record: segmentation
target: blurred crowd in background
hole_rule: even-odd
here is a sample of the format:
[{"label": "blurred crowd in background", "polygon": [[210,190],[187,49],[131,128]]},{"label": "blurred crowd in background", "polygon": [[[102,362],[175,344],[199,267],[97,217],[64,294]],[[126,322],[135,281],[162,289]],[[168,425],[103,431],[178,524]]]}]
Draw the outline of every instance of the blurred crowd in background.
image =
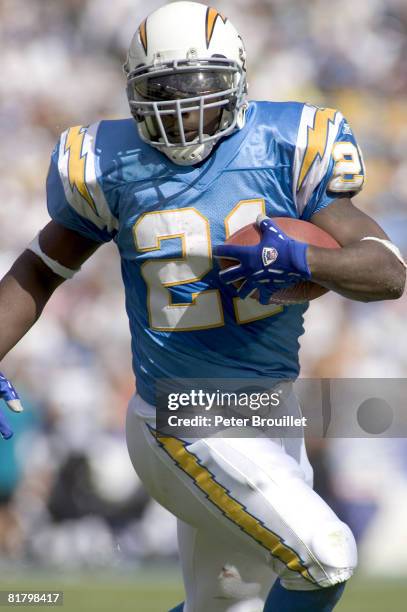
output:
[{"label": "blurred crowd in background", "polygon": [[[176,553],[175,520],[147,496],[128,460],[124,436],[125,407],[135,385],[130,365],[130,341],[120,277],[119,257],[113,244],[101,248],[77,276],[59,289],[47,306],[45,316],[4,361],[1,368],[17,384],[26,408],[24,415],[10,418],[17,435],[9,442],[0,444],[0,566],[11,562],[58,567],[109,566],[155,558],[172,558]],[[352,125],[367,162],[368,183],[355,203],[377,219],[407,255],[407,3],[403,0],[239,0],[218,0],[214,5],[232,19],[247,44],[250,96],[257,99],[304,100],[320,105],[338,107]],[[145,15],[164,3],[156,0],[33,0],[0,0],[0,39],[2,43],[2,77],[0,81],[0,223],[1,231],[0,270],[1,276],[47,220],[44,185],[50,154],[61,132],[69,126],[128,115],[124,77],[121,68],[131,36]],[[362,572],[407,573],[407,526],[402,510],[407,506],[407,442],[403,440],[331,440],[309,446],[317,475],[316,486],[354,530],[360,543]],[[330,293],[310,306],[301,351],[302,377],[407,377],[406,297],[394,302],[361,304]]]}]

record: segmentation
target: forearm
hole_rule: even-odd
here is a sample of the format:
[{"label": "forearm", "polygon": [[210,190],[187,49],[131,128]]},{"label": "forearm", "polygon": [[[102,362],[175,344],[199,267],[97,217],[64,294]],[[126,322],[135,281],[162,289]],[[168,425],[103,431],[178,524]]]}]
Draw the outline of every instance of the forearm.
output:
[{"label": "forearm", "polygon": [[314,281],[351,299],[362,301],[369,301],[395,299],[401,296],[404,290],[406,275],[406,270],[396,257],[381,244],[371,241],[364,241],[348,245],[340,249],[326,249],[309,246],[307,253],[307,261]]},{"label": "forearm", "polygon": [[10,270],[0,282],[0,360],[4,357],[11,348],[20,340],[36,321],[56,287],[62,283],[64,279],[56,275],[48,268],[31,252],[25,251],[16,261]]}]

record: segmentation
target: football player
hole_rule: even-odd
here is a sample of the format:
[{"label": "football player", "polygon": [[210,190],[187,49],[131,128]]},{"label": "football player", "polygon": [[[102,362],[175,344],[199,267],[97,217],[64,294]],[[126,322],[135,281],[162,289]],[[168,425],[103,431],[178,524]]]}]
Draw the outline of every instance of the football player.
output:
[{"label": "football player", "polygon": [[[0,285],[0,357],[4,356],[35,322],[53,291],[74,273],[104,243],[114,239],[120,253],[138,391],[130,402],[127,423],[127,441],[132,462],[151,495],[178,518],[179,545],[186,596],[175,611],[326,612],[333,610],[356,566],[356,545],[351,531],[312,489],[312,474],[302,439],[206,438],[189,440],[158,433],[155,420],[156,382],[162,378],[286,379],[291,412],[299,411],[289,383],[299,375],[298,350],[306,304],[283,306],[269,303],[275,288],[301,278],[313,280],[349,298],[361,301],[392,299],[402,296],[406,270],[400,253],[380,227],[350,202],[365,183],[362,157],[351,128],[338,110],[294,102],[280,103],[247,101],[246,56],[243,41],[229,20],[215,9],[195,2],[171,2],[145,18],[132,39],[125,67],[131,118],[68,128],[53,150],[47,182],[49,222],[7,273]],[[288,238],[269,219],[277,215],[310,221],[333,235],[343,248],[334,250],[313,247]],[[257,248],[224,246],[225,237],[257,219],[263,237]],[[235,259],[235,265],[220,276],[214,254]],[[1,393],[8,401],[16,400],[7,380],[2,381]],[[275,265],[262,255],[269,249],[277,251]],[[259,289],[260,301],[247,297]],[[232,285],[239,278],[242,282],[237,292]],[[2,421],[5,438],[11,434]]]}]

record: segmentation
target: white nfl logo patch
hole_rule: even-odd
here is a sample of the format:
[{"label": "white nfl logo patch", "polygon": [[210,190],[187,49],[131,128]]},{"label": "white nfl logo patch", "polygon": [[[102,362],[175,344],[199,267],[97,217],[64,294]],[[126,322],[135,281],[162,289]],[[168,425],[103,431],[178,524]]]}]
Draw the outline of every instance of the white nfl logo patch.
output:
[{"label": "white nfl logo patch", "polygon": [[264,247],[262,253],[263,266],[268,266],[275,262],[278,256],[278,252],[275,248],[271,247]]}]

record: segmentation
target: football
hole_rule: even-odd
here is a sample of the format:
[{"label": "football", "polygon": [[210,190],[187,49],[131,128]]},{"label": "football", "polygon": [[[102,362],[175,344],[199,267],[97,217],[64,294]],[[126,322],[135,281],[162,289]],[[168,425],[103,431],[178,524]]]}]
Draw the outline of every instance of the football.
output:
[{"label": "football", "polygon": [[[287,235],[295,239],[318,247],[329,248],[341,248],[339,244],[328,232],[309,222],[301,220],[285,217],[274,217],[273,220]],[[270,303],[286,305],[303,303],[317,298],[328,292],[328,289],[312,281],[301,281],[292,287],[282,289],[275,293],[270,299]],[[260,240],[261,233],[256,224],[252,223],[247,225],[236,232],[227,239],[225,243],[245,246],[256,245]],[[220,263],[223,270],[235,264],[229,260],[221,258]],[[251,297],[254,299],[258,299],[258,294],[254,293]]]}]

